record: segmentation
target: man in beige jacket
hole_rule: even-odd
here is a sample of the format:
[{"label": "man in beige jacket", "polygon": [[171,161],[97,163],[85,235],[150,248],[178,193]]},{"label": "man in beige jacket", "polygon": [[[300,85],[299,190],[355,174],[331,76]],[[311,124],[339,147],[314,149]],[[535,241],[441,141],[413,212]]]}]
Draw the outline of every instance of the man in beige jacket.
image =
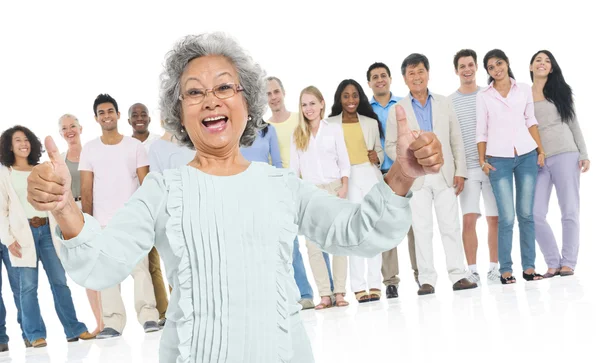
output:
[{"label": "man in beige jacket", "polygon": [[[423,54],[411,54],[403,62],[401,68],[404,80],[410,91],[409,95],[398,102],[405,110],[410,129],[421,131],[433,131],[442,143],[444,165],[439,174],[416,178],[412,188],[413,196],[411,203],[413,221],[412,226],[414,233],[420,287],[418,291],[419,295],[434,294],[437,275],[434,267],[433,254],[433,225],[432,204],[435,209],[439,229],[446,256],[447,271],[455,291],[477,287],[477,284],[468,281],[460,230],[458,203],[458,195],[462,191],[467,171],[464,148],[459,124],[451,103],[446,97],[428,92],[429,61]],[[397,127],[395,122],[387,122],[386,129],[385,152],[393,161],[396,157]],[[395,120],[395,107],[390,110],[387,120]]]}]

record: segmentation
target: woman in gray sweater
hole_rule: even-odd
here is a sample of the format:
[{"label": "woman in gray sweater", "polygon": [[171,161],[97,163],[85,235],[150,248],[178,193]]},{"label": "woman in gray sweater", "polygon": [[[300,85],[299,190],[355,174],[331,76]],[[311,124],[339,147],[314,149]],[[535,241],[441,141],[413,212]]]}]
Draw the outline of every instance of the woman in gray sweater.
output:
[{"label": "woman in gray sweater", "polygon": [[[539,123],[539,131],[546,155],[546,164],[539,169],[534,204],[534,215],[536,239],[545,258],[548,270],[544,277],[549,278],[557,275],[566,276],[573,275],[578,256],[580,227],[579,222],[579,202],[580,174],[589,170],[590,164],[583,136],[576,116],[571,89],[564,79],[562,72],[552,53],[542,49],[534,54],[530,62],[530,75],[533,82],[532,88],[534,100],[535,116]],[[559,251],[553,232],[546,219],[551,192],[553,185],[556,189],[556,194],[561,209],[563,238],[562,251]]]}]

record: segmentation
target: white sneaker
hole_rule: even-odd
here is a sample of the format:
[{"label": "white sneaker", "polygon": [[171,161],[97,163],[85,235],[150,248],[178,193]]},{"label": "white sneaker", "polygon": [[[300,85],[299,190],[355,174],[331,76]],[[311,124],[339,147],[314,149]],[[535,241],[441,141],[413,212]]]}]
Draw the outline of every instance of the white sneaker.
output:
[{"label": "white sneaker", "polygon": [[472,272],[467,278],[468,281],[474,283],[476,283],[478,286],[480,283],[480,275],[476,272]]},{"label": "white sneaker", "polygon": [[488,280],[492,282],[498,282],[500,281],[500,277],[501,275],[498,267],[494,267],[489,270],[487,276]]},{"label": "white sneaker", "polygon": [[315,307],[314,303],[312,299],[302,299],[298,302],[302,305],[302,310],[314,309]]}]

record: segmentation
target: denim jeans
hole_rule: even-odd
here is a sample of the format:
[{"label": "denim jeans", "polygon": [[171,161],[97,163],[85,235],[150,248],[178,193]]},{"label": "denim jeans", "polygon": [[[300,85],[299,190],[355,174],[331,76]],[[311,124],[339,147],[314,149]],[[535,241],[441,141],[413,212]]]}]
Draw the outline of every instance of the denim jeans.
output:
[{"label": "denim jeans", "polygon": [[302,256],[299,249],[299,242],[297,236],[294,241],[293,252],[293,262],[292,262],[294,273],[294,277],[296,284],[298,287],[301,295],[301,299],[313,299],[313,292],[309,282],[307,278],[306,273],[305,267]]},{"label": "denim jeans", "polygon": [[[70,291],[66,279],[65,271],[56,253],[48,224],[36,228],[31,227],[37,255],[37,261],[41,261],[49,281],[54,300],[55,309],[64,330],[67,339],[74,338],[87,331],[86,325],[78,321]],[[38,263],[35,268],[19,267],[21,293],[20,297],[21,305],[23,330],[28,340],[32,342],[41,338],[46,338],[46,329],[41,315],[37,292],[38,288]]]},{"label": "denim jeans", "polygon": [[526,154],[510,158],[498,157],[488,157],[486,161],[497,170],[490,170],[489,177],[497,204],[499,217],[498,244],[498,250],[501,273],[512,272],[512,261],[511,257],[513,230],[515,211],[513,187],[513,175],[516,189],[516,214],[519,226],[520,238],[521,262],[524,271],[530,268],[535,268],[535,227],[533,215],[533,208],[537,175],[538,175],[537,152],[534,150]]},{"label": "denim jeans", "polygon": [[[2,261],[5,265],[9,283],[12,291],[15,304],[17,311],[17,321],[22,328],[22,316],[20,304],[20,289],[19,274],[17,270],[11,266],[8,248],[4,245],[0,243],[0,344],[8,344],[9,338],[6,333],[6,311],[2,295]],[[25,334],[23,332],[23,338],[25,338]]]}]

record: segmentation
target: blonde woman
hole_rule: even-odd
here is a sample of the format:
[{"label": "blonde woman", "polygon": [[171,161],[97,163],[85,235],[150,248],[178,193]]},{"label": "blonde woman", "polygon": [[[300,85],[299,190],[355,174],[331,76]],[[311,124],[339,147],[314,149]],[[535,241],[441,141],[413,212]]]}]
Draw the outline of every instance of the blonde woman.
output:
[{"label": "blonde woman", "polygon": [[[350,164],[341,126],[324,120],[325,104],[324,99],[320,91],[314,85],[303,89],[300,95],[300,121],[292,136],[290,159],[290,168],[301,178],[341,198],[346,198],[348,191],[348,177],[350,173]],[[333,286],[331,286],[326,263],[323,255],[315,243],[306,240],[310,265],[322,300],[314,309],[318,310],[333,307],[332,295],[335,295],[335,305],[340,307],[349,305],[344,299],[347,274],[347,256],[333,256]]]},{"label": "blonde woman", "polygon": [[[67,143],[68,147],[67,151],[60,155],[65,161],[71,175],[72,180],[71,189],[73,196],[79,207],[81,207],[81,199],[80,174],[78,170],[80,157],[82,146],[80,137],[82,128],[77,118],[73,115],[69,114],[65,114],[59,118],[59,130],[60,134]],[[92,333],[95,337],[104,327],[102,313],[101,296],[100,292],[86,288],[86,293],[93,313],[95,318],[97,327]]]},{"label": "blonde woman", "polygon": [[[380,136],[383,132],[378,117],[373,110],[360,84],[352,79],[346,79],[339,84],[334,97],[334,102],[328,121],[332,124],[337,124],[342,126],[345,143],[348,151],[351,167],[348,198],[351,202],[360,203],[374,185],[382,180],[382,176],[379,166],[384,160],[384,153],[381,145]],[[351,288],[358,302],[362,303],[380,300],[382,275],[381,276],[382,255],[378,253],[375,257],[369,258],[354,256],[349,257]]]}]

